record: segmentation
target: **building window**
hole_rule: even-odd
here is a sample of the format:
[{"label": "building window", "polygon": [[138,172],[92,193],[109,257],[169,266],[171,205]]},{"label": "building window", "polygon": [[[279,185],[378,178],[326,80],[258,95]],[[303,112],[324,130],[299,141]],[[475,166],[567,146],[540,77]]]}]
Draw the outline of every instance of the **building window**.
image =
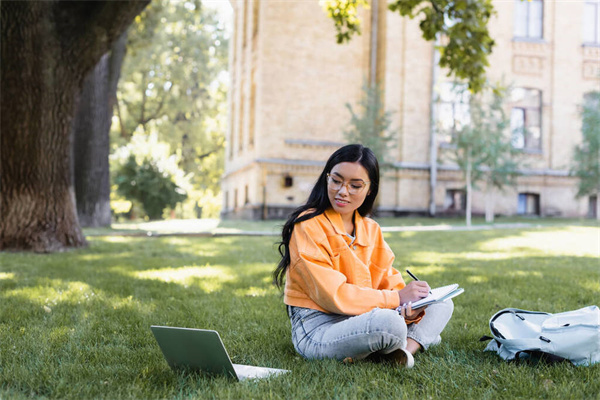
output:
[{"label": "building window", "polygon": [[235,211],[238,207],[238,189],[234,189],[233,202],[233,208]]},{"label": "building window", "polygon": [[515,5],[514,36],[518,38],[541,39],[543,36],[543,2],[540,0],[530,0],[526,1],[520,0],[515,0]]},{"label": "building window", "polygon": [[583,42],[586,44],[593,44],[600,45],[600,2],[596,1],[586,1],[584,5],[583,24]]},{"label": "building window", "polygon": [[533,193],[519,193],[518,197],[518,201],[517,214],[519,215],[540,216],[540,198],[539,194]]},{"label": "building window", "polygon": [[465,190],[461,189],[447,189],[444,202],[444,212],[458,212],[466,210],[466,195]]},{"label": "building window", "polygon": [[444,82],[439,85],[439,93],[437,105],[437,131],[440,136],[441,143],[451,143],[459,130],[470,123],[470,112],[469,108],[470,94],[465,84],[457,84],[450,82]]},{"label": "building window", "polygon": [[512,144],[514,148],[528,150],[533,150],[537,151],[541,150],[541,91],[536,89],[514,88],[511,94],[511,102],[512,106],[510,118],[512,138]]},{"label": "building window", "polygon": [[249,186],[247,185],[245,185],[245,191],[244,200],[244,204],[248,204],[250,203],[249,196]]},{"label": "building window", "polygon": [[229,208],[229,191],[225,191],[225,210],[227,211]]}]

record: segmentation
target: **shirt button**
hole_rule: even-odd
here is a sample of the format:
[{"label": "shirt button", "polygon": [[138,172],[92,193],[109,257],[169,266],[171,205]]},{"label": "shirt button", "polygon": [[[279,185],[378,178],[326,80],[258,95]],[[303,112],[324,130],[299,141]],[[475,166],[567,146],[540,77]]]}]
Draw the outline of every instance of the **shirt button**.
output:
[{"label": "shirt button", "polygon": [[356,245],[354,245],[353,248],[353,250],[356,250]]}]

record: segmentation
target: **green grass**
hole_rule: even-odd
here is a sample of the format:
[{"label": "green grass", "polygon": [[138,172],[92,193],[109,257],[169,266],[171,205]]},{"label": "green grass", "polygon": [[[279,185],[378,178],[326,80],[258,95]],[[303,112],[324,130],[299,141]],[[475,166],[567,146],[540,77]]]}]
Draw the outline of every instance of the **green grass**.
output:
[{"label": "green grass", "polygon": [[[410,371],[364,361],[349,365],[331,361],[305,361],[294,352],[290,337],[289,325],[279,292],[270,285],[270,273],[277,261],[273,237],[229,237],[207,238],[180,237],[146,238],[110,236],[89,238],[90,248],[52,255],[0,253],[0,398],[144,398],[351,398],[475,398],[479,399],[546,398],[600,398],[600,365],[578,368],[567,363],[552,365],[506,363],[491,353],[484,353],[479,337],[489,333],[488,322],[491,315],[503,307],[560,312],[600,303],[600,229],[592,226],[561,226],[462,232],[392,232],[385,235],[396,256],[395,266],[403,270],[407,267],[434,286],[456,282],[466,289],[464,294],[455,299],[455,314],[443,334],[443,344],[416,356],[416,367]],[[225,379],[174,373],[169,369],[149,330],[151,324],[218,329],[234,362],[293,370],[291,374],[266,380],[235,383]]]}]

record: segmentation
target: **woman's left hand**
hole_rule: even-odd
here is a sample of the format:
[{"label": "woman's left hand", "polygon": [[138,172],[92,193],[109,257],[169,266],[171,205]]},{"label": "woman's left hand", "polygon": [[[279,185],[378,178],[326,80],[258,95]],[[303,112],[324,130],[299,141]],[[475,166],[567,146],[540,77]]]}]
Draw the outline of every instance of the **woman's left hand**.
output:
[{"label": "woman's left hand", "polygon": [[401,310],[401,316],[406,320],[411,320],[415,319],[423,312],[426,307],[418,308],[420,309],[414,310],[412,308],[412,302],[410,302],[402,305]]}]

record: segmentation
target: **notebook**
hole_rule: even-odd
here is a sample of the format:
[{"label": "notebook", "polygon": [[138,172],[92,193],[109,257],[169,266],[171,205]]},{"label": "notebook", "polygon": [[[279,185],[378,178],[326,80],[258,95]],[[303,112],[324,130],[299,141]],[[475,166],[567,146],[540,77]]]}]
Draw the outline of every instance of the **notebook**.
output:
[{"label": "notebook", "polygon": [[167,362],[172,369],[189,369],[195,371],[201,371],[210,375],[225,375],[238,380],[262,378],[289,372],[289,370],[233,364],[217,331],[200,329],[160,326],[151,326],[152,331]]},{"label": "notebook", "polygon": [[461,289],[457,283],[437,288],[431,290],[431,294],[427,297],[412,303],[412,309],[416,309],[436,303],[445,301],[461,294],[465,291],[462,287]]}]

